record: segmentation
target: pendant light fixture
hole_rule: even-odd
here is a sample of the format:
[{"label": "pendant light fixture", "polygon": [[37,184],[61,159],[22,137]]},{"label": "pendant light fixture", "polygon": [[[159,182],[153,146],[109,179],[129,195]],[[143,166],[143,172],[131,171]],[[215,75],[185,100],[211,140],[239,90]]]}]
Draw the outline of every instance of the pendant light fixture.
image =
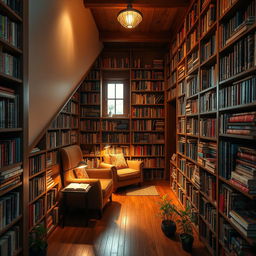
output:
[{"label": "pendant light fixture", "polygon": [[133,8],[131,4],[128,4],[127,8],[123,10],[122,10],[118,13],[117,18],[118,22],[124,27],[130,29],[135,28],[142,20],[142,13],[139,11]]}]

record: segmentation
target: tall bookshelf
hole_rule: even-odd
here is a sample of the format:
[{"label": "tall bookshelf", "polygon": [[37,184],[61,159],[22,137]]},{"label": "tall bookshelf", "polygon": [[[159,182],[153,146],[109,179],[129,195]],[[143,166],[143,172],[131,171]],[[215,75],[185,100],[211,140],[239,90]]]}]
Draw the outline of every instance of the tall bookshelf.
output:
[{"label": "tall bookshelf", "polygon": [[59,192],[62,187],[60,172],[60,159],[59,152],[60,148],[79,143],[79,106],[80,96],[78,92],[75,92],[71,98],[63,108],[54,120],[52,120],[50,125],[46,132],[38,143],[30,153],[29,158],[29,202],[28,207],[29,211],[28,222],[29,232],[31,232],[36,225],[41,224],[47,229],[47,235],[48,237],[58,224],[59,220]]},{"label": "tall bookshelf", "polygon": [[[165,168],[165,136],[164,127],[165,123],[164,84],[165,72],[164,68],[163,53],[153,50],[151,55],[146,51],[142,49],[130,48],[125,48],[120,50],[107,48],[101,55],[88,75],[80,89],[80,140],[84,155],[89,163],[89,166],[95,167],[99,165],[103,155],[106,144],[112,147],[107,152],[116,153],[124,152],[125,159],[144,160],[144,179],[163,179],[166,177]],[[125,115],[120,116],[109,116],[104,109],[103,102],[105,95],[103,95],[104,87],[104,83],[109,79],[124,79],[128,81],[127,86],[126,96],[129,100]],[[87,111],[92,108],[94,111]]]},{"label": "tall bookshelf", "polygon": [[255,170],[255,112],[256,108],[255,85],[256,57],[255,42],[256,38],[255,1],[201,1],[192,1],[184,21],[171,44],[170,51],[170,63],[167,93],[171,94],[171,89],[177,88],[168,101],[176,102],[176,121],[177,127],[176,136],[177,148],[175,161],[169,159],[170,167],[171,187],[184,207],[189,205],[196,216],[195,227],[211,255],[231,255],[232,250],[239,250],[245,252],[252,251],[256,241],[255,234],[247,230],[241,221],[243,213],[240,209],[245,209],[248,214],[256,210],[255,203],[254,176],[246,173],[246,169]]},{"label": "tall bookshelf", "polygon": [[[1,26],[2,28],[0,36],[0,78],[1,82],[0,93],[0,169],[0,200],[1,210],[0,243],[6,248],[1,251],[5,255],[25,255],[27,252],[27,237],[21,235],[27,232],[26,222],[27,210],[24,206],[26,204],[28,192],[26,185],[27,179],[27,159],[26,161],[28,137],[27,131],[28,125],[28,119],[27,115],[28,111],[27,62],[27,1],[7,1],[1,0],[0,4]],[[7,243],[9,246],[9,252],[7,248]]]}]

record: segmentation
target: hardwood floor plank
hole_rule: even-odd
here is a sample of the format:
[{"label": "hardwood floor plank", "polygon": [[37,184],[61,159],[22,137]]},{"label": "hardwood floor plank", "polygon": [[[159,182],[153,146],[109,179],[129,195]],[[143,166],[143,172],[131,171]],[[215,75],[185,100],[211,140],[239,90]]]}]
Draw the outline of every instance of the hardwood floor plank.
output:
[{"label": "hardwood floor plank", "polygon": [[[91,220],[88,227],[68,227],[62,228],[58,227],[52,234],[49,239],[48,252],[47,256],[144,256],[167,256],[171,255],[180,256],[186,256],[191,255],[182,250],[178,234],[172,239],[167,238],[161,230],[161,220],[158,215],[159,211],[159,196],[126,196],[121,193],[113,194],[113,202],[105,207],[102,220]],[[168,182],[159,182],[155,184],[160,196],[168,193],[175,203],[179,208],[179,203],[169,187]],[[192,255],[197,255],[204,256],[208,255],[207,251],[196,235]]]}]

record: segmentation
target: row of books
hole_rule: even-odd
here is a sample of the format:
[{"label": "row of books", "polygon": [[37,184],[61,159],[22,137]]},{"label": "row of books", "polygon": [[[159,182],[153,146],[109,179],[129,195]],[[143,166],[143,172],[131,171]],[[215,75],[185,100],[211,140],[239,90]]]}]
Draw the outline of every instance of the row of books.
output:
[{"label": "row of books", "polygon": [[0,86],[0,128],[17,128],[19,124],[18,121],[18,102],[19,96],[15,94],[15,92],[13,89]]},{"label": "row of books", "polygon": [[[191,118],[187,118],[186,121],[186,133],[189,135],[198,135],[198,130],[199,132],[198,125],[198,119],[193,117]],[[184,132],[185,134],[185,131]]]},{"label": "row of books", "polygon": [[134,107],[132,110],[132,117],[147,118],[159,118],[164,117],[164,108],[162,107]]},{"label": "row of books", "polygon": [[36,177],[31,180],[30,179],[29,186],[29,194],[30,200],[32,200],[36,198],[38,196],[44,192],[45,192],[46,189],[45,176],[39,176],[41,177]]},{"label": "row of books", "polygon": [[88,80],[100,80],[100,71],[98,70],[91,70],[87,76],[85,81],[88,82]]},{"label": "row of books", "polygon": [[216,20],[216,5],[215,3],[211,3],[206,13],[202,16],[201,21],[200,34],[203,35],[209,30]]},{"label": "row of books", "polygon": [[82,133],[80,136],[81,143],[84,144],[95,144],[100,143],[99,133]]},{"label": "row of books", "polygon": [[59,207],[55,207],[50,213],[47,217],[46,222],[47,233],[49,234],[53,229],[57,224],[58,226],[59,220]]},{"label": "row of books", "polygon": [[185,97],[184,96],[178,99],[178,105],[177,103],[178,107],[177,105],[178,110],[177,111],[178,115],[185,115],[186,107],[185,101]]},{"label": "row of books", "polygon": [[196,1],[191,8],[191,9],[186,18],[186,31],[189,31],[190,29],[195,23],[197,19],[199,14],[198,9],[198,4]]},{"label": "row of books", "polygon": [[81,117],[100,117],[100,110],[99,106],[82,106],[80,109],[80,111]]},{"label": "row of books", "polygon": [[178,167],[184,174],[185,170],[186,164],[186,159],[179,156],[178,159],[178,163],[177,161],[178,165]]},{"label": "row of books", "polygon": [[100,104],[100,94],[98,93],[81,93],[80,98],[80,100],[81,104]]},{"label": "row of books", "polygon": [[57,188],[52,188],[49,192],[48,190],[47,197],[47,210],[48,210],[54,206],[56,204],[57,200],[57,195],[58,191]]},{"label": "row of books", "polygon": [[208,92],[207,92],[200,96],[200,112],[203,113],[209,112],[212,111],[216,111],[217,107],[217,95],[216,90],[212,90]]},{"label": "row of books", "polygon": [[100,166],[100,158],[84,158],[84,162],[85,160],[88,166],[88,168],[99,168]]},{"label": "row of books", "polygon": [[256,32],[248,34],[245,38],[243,38],[237,42],[233,45],[231,51],[226,54],[225,55],[220,57],[220,79],[221,81],[229,78],[233,76],[249,69],[255,66],[256,64],[256,53],[255,48]]},{"label": "row of books", "polygon": [[120,120],[103,120],[102,123],[102,130],[105,131],[113,131],[117,130],[115,131],[129,130],[129,120],[122,120],[118,119]]},{"label": "row of books", "polygon": [[187,97],[193,96],[193,95],[197,93],[199,89],[198,86],[199,83],[198,74],[195,75],[187,76],[186,81],[186,90],[185,92]]},{"label": "row of books", "polygon": [[180,133],[185,133],[186,131],[186,121],[185,117],[182,117],[178,119],[178,123],[177,132]]},{"label": "row of books", "polygon": [[3,191],[11,187],[12,187],[21,182],[21,176],[23,172],[23,170],[20,165],[16,167],[14,167],[1,172],[0,175],[0,191]]},{"label": "row of books", "polygon": [[6,41],[14,46],[19,48],[20,47],[19,40],[20,38],[19,31],[20,33],[19,26],[16,22],[14,22],[6,16],[2,15],[0,15],[0,38],[6,40]]},{"label": "row of books", "polygon": [[217,213],[216,208],[212,204],[208,202],[208,200],[203,197],[201,197],[200,200],[199,212],[201,217],[210,225],[212,229],[216,232]]},{"label": "row of books", "polygon": [[81,130],[94,131],[98,131],[100,128],[100,121],[96,120],[81,120],[80,123],[80,128]]},{"label": "row of books", "polygon": [[57,151],[49,151],[51,152],[47,152],[46,162],[46,166],[49,167],[50,167],[58,163],[59,161],[59,152]]},{"label": "row of books", "polygon": [[20,235],[21,235],[20,228],[19,226],[14,226],[9,230],[2,236],[0,238],[0,255],[4,255],[9,256],[15,255],[15,253],[19,250],[21,246]]},{"label": "row of books", "polygon": [[215,138],[216,136],[216,131],[217,127],[216,118],[203,118],[199,120],[200,132],[200,136],[211,137]]},{"label": "row of books", "polygon": [[178,80],[182,79],[185,75],[185,64],[181,64],[177,69],[177,78]]},{"label": "row of books", "polygon": [[4,166],[10,165],[21,161],[21,139],[19,138],[13,138],[7,139],[9,138],[0,138],[0,168]]},{"label": "row of books", "polygon": [[134,156],[141,156],[145,155],[146,156],[163,156],[164,154],[164,146],[162,145],[144,145],[140,146],[132,146],[131,150],[131,154]]},{"label": "row of books", "polygon": [[198,100],[197,98],[195,99],[191,99],[187,100],[186,105],[186,115],[195,114],[199,113],[198,112]]},{"label": "row of books", "polygon": [[186,51],[189,52],[197,43],[199,39],[199,30],[196,26],[194,30],[193,28],[193,31],[187,36],[186,45]]},{"label": "row of books", "polygon": [[130,137],[129,133],[105,133],[105,131],[102,135],[102,142],[105,143],[129,143],[130,141]]},{"label": "row of books", "polygon": [[135,131],[133,138],[133,142],[136,143],[153,143],[151,144],[158,143],[164,143],[164,133],[136,133]]},{"label": "row of books", "polygon": [[203,90],[216,86],[217,82],[217,77],[218,77],[217,73],[217,69],[216,64],[214,64],[207,68],[202,68],[201,71],[202,91]]},{"label": "row of books", "polygon": [[87,81],[85,80],[80,87],[81,92],[87,91],[86,92],[92,91],[93,92],[98,91],[96,92],[100,93],[100,82],[98,81]]},{"label": "row of books", "polygon": [[20,203],[21,197],[20,192],[16,191],[12,192],[11,192],[0,198],[0,230],[4,229],[9,224],[18,217],[20,216],[20,209],[21,201]]},{"label": "row of books", "polygon": [[177,182],[181,188],[185,191],[186,189],[186,177],[179,172],[177,174]]},{"label": "row of books", "polygon": [[49,149],[54,148],[61,146],[67,145],[71,143],[71,132],[69,131],[50,131],[49,133],[48,131],[46,138],[46,142],[48,146]]},{"label": "row of books", "polygon": [[185,147],[186,141],[185,137],[180,137],[178,138],[177,147],[177,151],[182,154],[184,155],[185,153]]},{"label": "row of books", "polygon": [[185,80],[182,80],[182,81],[178,83],[178,96],[179,96],[183,95],[186,91],[186,87]]},{"label": "row of books", "polygon": [[164,129],[164,121],[162,120],[133,120],[132,123],[132,129],[135,131],[163,131]]},{"label": "row of books", "polygon": [[177,58],[177,63],[178,63],[184,58],[186,50],[186,46],[185,41],[179,48],[176,53],[174,57],[175,58]]},{"label": "row of books", "polygon": [[201,45],[201,61],[203,62],[207,60],[213,55],[215,54],[216,50],[216,36],[215,34],[211,36],[209,40]]},{"label": "row of books", "polygon": [[29,227],[31,228],[38,223],[39,220],[43,217],[45,210],[45,205],[44,207],[45,201],[45,199],[43,198],[41,198],[34,203],[30,205],[29,206]]},{"label": "row of books", "polygon": [[254,112],[248,112],[244,113],[230,114],[225,114],[221,115],[220,122],[220,132],[224,134],[233,134],[242,135],[255,136],[256,134],[256,125],[255,127],[256,121],[256,113]]},{"label": "row of books", "polygon": [[161,80],[164,79],[164,72],[162,71],[157,71],[141,70],[135,70],[131,72],[131,78],[134,79],[157,79]]},{"label": "row of books", "polygon": [[143,60],[139,57],[135,57],[133,60],[133,68],[141,68],[152,69],[150,68],[157,69],[163,69],[164,67],[164,60],[162,59],[154,59],[152,60],[152,64],[144,64],[143,66],[142,61]]},{"label": "row of books", "polygon": [[250,76],[252,77],[248,77],[243,80],[235,82],[231,85],[220,89],[219,96],[220,108],[223,108],[248,104],[252,103],[256,101],[256,77],[254,76]]},{"label": "row of books", "polygon": [[60,114],[56,119],[52,121],[50,126],[49,129],[67,128],[77,128],[78,124],[78,118],[74,116],[72,116],[65,114]]},{"label": "row of books", "polygon": [[132,81],[131,83],[131,87],[132,91],[140,91],[138,90],[145,91],[163,91],[164,87],[164,82],[160,81]]},{"label": "row of books", "polygon": [[4,74],[12,76],[16,78],[20,78],[21,77],[20,70],[20,59],[10,54],[3,52],[0,48],[0,72],[4,73]]},{"label": "row of books", "polygon": [[221,1],[220,2],[220,8],[219,6],[220,10],[220,16],[224,15],[226,12],[226,11],[230,9],[230,7],[232,7],[237,0],[223,0]]},{"label": "row of books", "polygon": [[74,102],[72,101],[73,100],[69,101],[63,109],[62,112],[64,112],[74,114],[79,114],[79,107],[78,103]]},{"label": "row of books", "polygon": [[101,61],[101,67],[104,68],[129,68],[129,58],[127,57],[119,57],[121,58],[113,57],[104,57]]},{"label": "row of books", "polygon": [[205,168],[213,173],[217,172],[216,171],[216,167],[217,161],[216,163],[217,155],[217,144],[214,142],[206,142],[200,141],[198,145],[198,158],[197,160],[199,164],[205,167]]},{"label": "row of books", "polygon": [[193,51],[187,58],[187,72],[190,72],[191,71],[198,66],[199,62],[199,52],[197,49]]},{"label": "row of books", "polygon": [[166,96],[167,102],[175,98],[176,98],[176,88],[172,88],[166,92]]},{"label": "row of books", "polygon": [[163,104],[164,102],[164,95],[162,94],[141,94],[133,93],[132,96],[132,104]]},{"label": "row of books", "polygon": [[33,157],[32,156],[29,160],[29,171],[30,175],[33,175],[45,169],[45,154],[40,154],[42,155],[37,155]]},{"label": "row of books", "polygon": [[187,196],[192,203],[196,208],[197,211],[199,208],[199,190],[189,182],[187,182],[186,185],[186,192]]},{"label": "row of books", "polygon": [[164,158],[133,158],[133,160],[143,161],[143,168],[164,168],[165,162]]},{"label": "row of books", "polygon": [[206,172],[200,172],[200,188],[203,193],[205,193],[205,194],[212,202],[216,203],[216,180],[215,176],[212,175]]},{"label": "row of books", "polygon": [[49,189],[53,187],[55,185],[56,185],[52,177],[53,176],[53,172],[51,168],[50,170],[47,170],[46,175],[46,185],[47,189]]},{"label": "row of books", "polygon": [[192,138],[188,138],[186,144],[186,156],[195,161],[197,160],[197,139]]},{"label": "row of books", "polygon": [[214,255],[216,255],[216,237],[215,235],[203,220],[199,219],[199,233],[201,238],[204,238],[201,240],[204,240],[207,245],[211,248],[213,256]]},{"label": "row of books", "polygon": [[220,36],[219,40],[220,42],[220,46],[223,47],[230,42],[235,38],[248,29],[248,27],[254,23],[255,21],[255,14],[256,16],[255,7],[255,1],[253,0],[248,2],[243,6],[244,7],[238,9],[227,21],[222,23],[220,26]]}]

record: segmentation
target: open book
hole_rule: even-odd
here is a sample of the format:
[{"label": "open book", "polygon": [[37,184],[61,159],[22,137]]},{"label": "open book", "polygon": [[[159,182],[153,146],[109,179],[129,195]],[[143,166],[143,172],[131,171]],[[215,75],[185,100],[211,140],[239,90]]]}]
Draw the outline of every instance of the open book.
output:
[{"label": "open book", "polygon": [[66,191],[87,191],[90,185],[89,184],[81,183],[71,183],[63,189]]}]

